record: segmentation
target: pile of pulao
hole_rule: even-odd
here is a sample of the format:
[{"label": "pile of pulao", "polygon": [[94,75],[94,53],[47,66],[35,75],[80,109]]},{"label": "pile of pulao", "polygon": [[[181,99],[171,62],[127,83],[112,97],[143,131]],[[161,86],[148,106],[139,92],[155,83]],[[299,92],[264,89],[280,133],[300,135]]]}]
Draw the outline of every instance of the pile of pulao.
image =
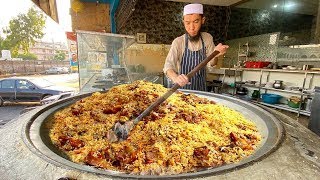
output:
[{"label": "pile of pulao", "polygon": [[55,113],[50,132],[50,137],[53,143],[69,156],[70,160],[77,163],[89,165],[100,168],[124,172],[139,175],[163,175],[185,173],[205,167],[215,167],[236,162],[253,153],[261,140],[261,136],[254,123],[246,119],[238,112],[229,108],[193,94],[185,94],[178,91],[172,95],[163,103],[136,125],[129,135],[128,140],[112,143],[108,141],[107,133],[117,121],[127,121],[136,117],[153,102],[167,91],[163,86],[144,81],[137,81],[131,84],[120,85],[112,88],[106,93],[95,92],[90,96],[78,101],[66,108]]}]

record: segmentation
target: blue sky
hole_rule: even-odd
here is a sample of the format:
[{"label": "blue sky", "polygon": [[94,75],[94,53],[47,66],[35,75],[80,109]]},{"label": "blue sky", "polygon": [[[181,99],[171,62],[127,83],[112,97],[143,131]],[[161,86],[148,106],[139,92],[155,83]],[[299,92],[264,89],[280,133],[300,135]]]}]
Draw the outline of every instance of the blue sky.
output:
[{"label": "blue sky", "polygon": [[[56,0],[59,18],[59,24],[58,24],[49,17],[47,17],[45,31],[46,34],[42,41],[51,42],[51,41],[58,42],[62,42],[66,43],[65,31],[71,31],[71,17],[69,14],[70,5],[70,1],[68,0]],[[30,0],[9,0],[5,1],[0,1],[0,33],[3,37],[2,30],[2,28],[8,26],[9,21],[14,17],[15,17],[20,13],[26,13],[30,7],[31,7],[35,4]]]}]

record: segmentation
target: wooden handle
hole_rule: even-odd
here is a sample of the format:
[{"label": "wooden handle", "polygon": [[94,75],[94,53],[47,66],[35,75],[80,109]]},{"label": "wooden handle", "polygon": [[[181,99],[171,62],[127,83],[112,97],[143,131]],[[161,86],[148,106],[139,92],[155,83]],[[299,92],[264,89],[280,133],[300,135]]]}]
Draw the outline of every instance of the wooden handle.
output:
[{"label": "wooden handle", "polygon": [[[176,83],[173,87],[168,90],[164,95],[159,98],[153,103],[136,118],[133,122],[136,124],[143,118],[149,114],[152,110],[163,102],[174,93],[177,89],[181,88],[181,86],[180,85]],[[206,66],[207,63],[221,52],[217,51],[214,51],[214,52],[210,54],[207,58],[200,63],[193,69],[187,74],[187,76],[189,80],[190,81],[193,76],[201,69]]]}]

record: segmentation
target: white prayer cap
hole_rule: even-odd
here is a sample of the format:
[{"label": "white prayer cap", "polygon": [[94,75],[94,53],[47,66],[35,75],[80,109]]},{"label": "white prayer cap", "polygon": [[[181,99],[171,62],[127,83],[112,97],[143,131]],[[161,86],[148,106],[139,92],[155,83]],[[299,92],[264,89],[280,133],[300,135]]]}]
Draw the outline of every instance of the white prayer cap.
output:
[{"label": "white prayer cap", "polygon": [[184,15],[193,14],[203,14],[203,6],[204,5],[195,3],[193,4],[189,4],[184,7],[183,17]]}]

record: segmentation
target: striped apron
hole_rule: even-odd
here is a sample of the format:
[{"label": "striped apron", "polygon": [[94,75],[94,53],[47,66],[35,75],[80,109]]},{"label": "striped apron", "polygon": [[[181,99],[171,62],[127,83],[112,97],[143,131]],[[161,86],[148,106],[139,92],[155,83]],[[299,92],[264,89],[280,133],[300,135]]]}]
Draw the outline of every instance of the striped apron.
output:
[{"label": "striped apron", "polygon": [[[180,72],[180,74],[187,74],[202,61],[206,58],[205,47],[204,42],[201,36],[202,45],[202,49],[201,49],[197,51],[192,51],[188,49],[188,37],[189,36],[185,35],[185,49],[184,53],[182,57]],[[206,86],[206,72],[205,67],[204,67],[192,77],[190,81],[191,83],[190,85],[188,84],[181,88],[184,89],[197,90],[202,91],[206,91],[207,87]]]}]

